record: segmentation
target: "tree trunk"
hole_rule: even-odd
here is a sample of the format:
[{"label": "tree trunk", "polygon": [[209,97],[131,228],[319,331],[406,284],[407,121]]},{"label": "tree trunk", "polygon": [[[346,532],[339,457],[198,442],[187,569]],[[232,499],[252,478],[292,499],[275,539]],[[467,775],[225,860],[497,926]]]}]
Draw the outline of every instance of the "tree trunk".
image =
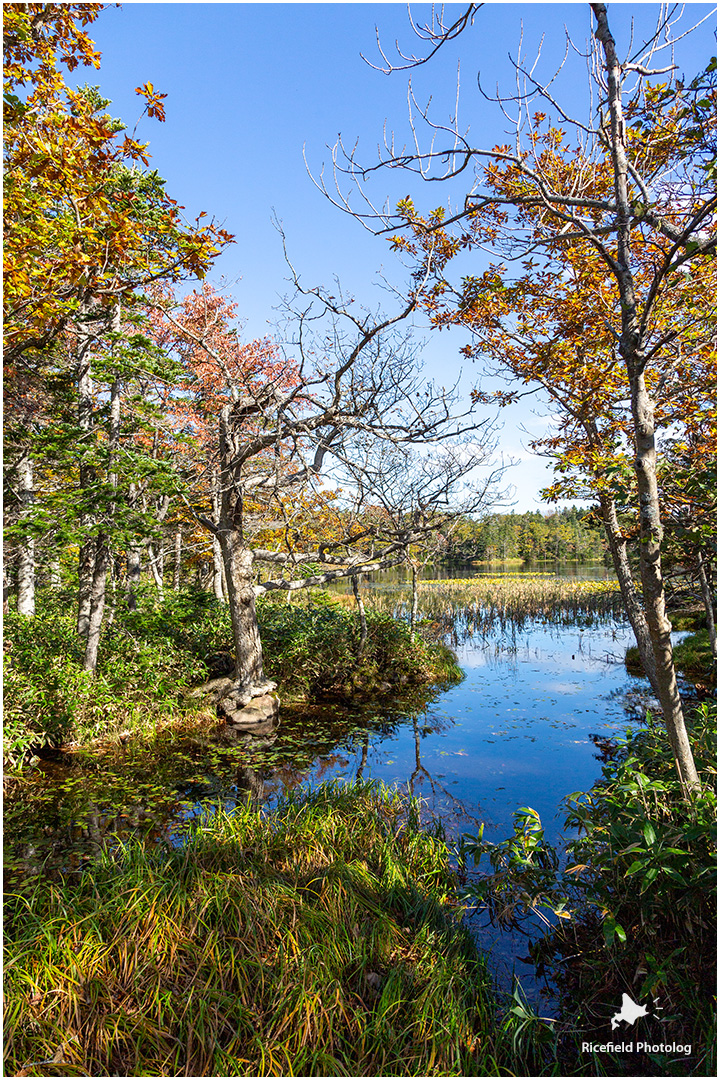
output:
[{"label": "tree trunk", "polygon": [[153,544],[148,542],[147,546],[148,560],[148,565],[157,589],[162,598],[164,592],[161,552],[156,555]]},{"label": "tree trunk", "polygon": [[666,615],[661,558],[662,530],[656,472],[656,457],[654,423],[654,405],[645,388],[644,376],[641,372],[632,385],[632,402],[636,444],[635,470],[637,478],[640,509],[641,534],[640,541],[640,566],[645,611],[653,647],[657,681],[657,691],[681,782],[688,793],[698,789],[700,785],[687,733],[674,665],[671,638],[671,625]]},{"label": "tree trunk", "polygon": [[59,556],[55,555],[50,559],[49,566],[49,584],[51,589],[56,590],[61,588],[61,568]]},{"label": "tree trunk", "polygon": [[[17,592],[18,600],[17,607],[18,613],[27,616],[35,616],[35,543],[33,537],[27,537],[19,544],[17,562]],[[18,480],[20,504],[21,504],[20,519],[26,516],[34,500],[33,466],[28,452],[24,451],[18,464]]]},{"label": "tree trunk", "polygon": [[[92,339],[91,323],[92,303],[91,298],[85,297],[81,302],[76,330],[77,336],[76,356],[78,387],[78,422],[86,449],[90,452],[90,438],[93,422],[93,385],[89,352]],[[92,597],[95,559],[95,538],[88,538],[79,546],[78,561],[78,602],[77,629],[78,635],[86,640],[88,635]],[[85,455],[81,454],[79,473],[81,496],[94,478],[94,468],[85,461]],[[88,533],[94,523],[94,516],[86,511],[80,515],[81,527]]]},{"label": "tree trunk", "polygon": [[603,494],[599,498],[604,526],[626,614],[633,630],[643,668],[656,696],[658,696],[658,687],[655,669],[655,659],[648,625],[642,604],[636,588],[627,554],[627,543],[621,532],[618,521],[614,499],[610,496]]},{"label": "tree trunk", "polygon": [[235,474],[239,438],[233,429],[232,406],[224,406],[220,416],[220,459],[221,463],[219,521],[217,532],[221,547],[226,579],[235,651],[234,685],[231,694],[233,708],[247,704],[253,698],[275,689],[276,683],[266,680],[263,668],[262,648],[256,613],[252,551],[245,545],[243,533],[243,500]]},{"label": "tree trunk", "polygon": [[180,590],[181,580],[182,535],[182,529],[178,526],[175,531],[174,544],[174,560],[173,583],[173,588],[176,592]]},{"label": "tree trunk", "polygon": [[107,574],[110,554],[106,535],[101,533],[97,539],[91,595],[91,600],[88,624],[88,632],[83,666],[84,670],[95,673],[97,662],[98,647],[105,603]]},{"label": "tree trunk", "polygon": [[223,558],[223,554],[220,543],[217,537],[213,535],[213,569],[212,578],[213,592],[217,600],[223,604],[225,601],[225,591],[223,587],[223,577],[224,571]]},{"label": "tree trunk", "polygon": [[412,596],[410,616],[410,629],[413,640],[415,637],[418,612],[418,577],[416,564],[411,563],[412,587]]},{"label": "tree trunk", "polygon": [[717,647],[712,592],[709,583],[705,567],[705,563],[702,551],[698,548],[696,554],[698,569],[699,580],[706,614],[706,621],[711,648],[714,656],[717,657]]},{"label": "tree trunk", "polygon": [[221,545],[225,566],[236,660],[234,674],[234,681],[239,690],[251,690],[250,697],[255,696],[254,690],[258,688],[258,693],[265,692],[266,681],[263,668],[262,648],[256,614],[255,594],[253,584],[253,563],[251,550],[243,545],[240,534],[234,530],[224,529],[221,533]]},{"label": "tree trunk", "polygon": [[366,644],[368,635],[368,631],[365,607],[359,588],[359,581],[362,575],[353,575],[351,580],[354,595],[358,610],[360,623],[360,637],[357,649],[357,659],[361,660]]},{"label": "tree trunk", "polygon": [[666,616],[661,554],[662,528],[657,484],[654,405],[645,385],[643,346],[638,304],[633,273],[632,229],[633,214],[628,179],[629,170],[625,144],[626,130],[622,99],[622,70],[608,23],[606,4],[594,3],[592,7],[597,20],[596,36],[604,51],[609,119],[609,147],[612,159],[617,210],[617,249],[614,270],[617,282],[621,313],[620,354],[627,370],[635,441],[635,470],[638,488],[640,529],[640,566],[644,609],[655,658],[656,688],[680,780],[688,798],[700,785],[686,729],[673,660],[670,623]]},{"label": "tree trunk", "polygon": [[[228,590],[223,558],[220,542],[217,536],[213,535],[212,545],[213,549],[213,570],[212,581],[214,597],[221,603],[225,603],[228,595]],[[212,481],[211,496],[213,511],[213,517],[216,524],[220,521],[221,511],[221,500],[219,488],[219,478],[215,474]]]},{"label": "tree trunk", "polygon": [[133,611],[137,609],[137,597],[136,590],[139,584],[141,575],[141,556],[142,550],[140,546],[135,544],[128,545],[126,557],[127,561],[127,609]]}]

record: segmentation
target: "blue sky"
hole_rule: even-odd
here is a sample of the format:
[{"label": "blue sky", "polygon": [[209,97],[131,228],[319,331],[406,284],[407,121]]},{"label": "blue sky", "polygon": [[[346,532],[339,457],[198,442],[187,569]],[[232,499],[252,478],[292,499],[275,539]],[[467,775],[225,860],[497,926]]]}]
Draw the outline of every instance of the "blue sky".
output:
[{"label": "blue sky", "polygon": [[[274,212],[282,221],[291,258],[306,285],[331,284],[335,276],[363,305],[391,307],[390,299],[372,283],[379,270],[400,287],[407,275],[384,241],[332,206],[316,189],[306,171],[303,148],[312,171],[318,174],[340,132],[349,146],[358,138],[362,160],[375,161],[385,125],[406,140],[408,71],[386,76],[371,68],[360,56],[379,62],[375,27],[389,56],[397,38],[407,52],[422,47],[411,32],[406,4],[341,4],[127,3],[104,10],[89,31],[103,53],[100,72],[83,71],[80,80],[96,83],[113,104],[111,110],[132,128],[142,108],[134,88],[149,81],[166,96],[167,123],[144,120],[138,134],[149,141],[152,163],[191,218],[203,210],[223,223],[238,241],[222,255],[210,280],[230,282],[249,338],[270,332],[279,297],[289,289],[280,240],[272,222]],[[489,4],[476,15],[475,26],[412,75],[416,95],[423,103],[432,95],[434,116],[446,122],[454,105],[459,63],[461,125],[470,127],[477,146],[503,141],[504,124],[496,105],[484,101],[477,91],[478,72],[485,88],[512,90],[513,78],[508,53],[516,56],[522,26],[524,54],[533,57],[544,34],[541,72],[554,71],[565,52],[565,27],[581,49],[592,31],[588,4]],[[515,510],[541,507],[536,493],[549,478],[544,461],[527,453],[528,434],[544,430],[543,405],[525,403],[504,412],[502,452],[521,461],[507,476],[516,489]],[[378,174],[371,194],[380,201],[412,194],[419,207],[454,205],[464,196],[464,185],[445,189],[397,172]],[[429,375],[444,383],[454,380],[462,365],[457,351],[466,339],[460,332],[430,335],[417,326]],[[634,17],[636,37],[655,23],[657,4],[610,5],[611,25],[622,52]],[[675,61],[692,76],[716,51],[712,19],[680,46]],[[586,102],[587,78],[583,62],[573,57],[558,84],[558,92],[572,104]],[[707,4],[689,4],[682,24],[689,26],[711,9]],[[430,18],[430,4],[411,5],[417,23]],[[479,374],[469,366],[460,384],[467,391]],[[446,5],[446,23],[461,13],[464,5]]]}]

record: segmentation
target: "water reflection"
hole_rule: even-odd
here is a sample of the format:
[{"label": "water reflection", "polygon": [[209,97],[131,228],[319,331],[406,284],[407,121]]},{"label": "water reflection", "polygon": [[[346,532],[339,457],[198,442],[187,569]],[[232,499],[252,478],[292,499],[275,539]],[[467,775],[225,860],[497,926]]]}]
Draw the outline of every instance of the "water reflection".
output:
[{"label": "water reflection", "polygon": [[[589,789],[599,774],[607,741],[643,716],[647,695],[643,681],[628,675],[622,659],[632,636],[611,606],[593,617],[588,607],[566,612],[541,611],[520,620],[502,608],[489,617],[481,605],[439,610],[432,616],[455,645],[466,679],[448,691],[376,702],[283,706],[280,719],[261,734],[236,733],[226,726],[193,732],[161,734],[145,752],[131,746],[99,762],[83,754],[69,755],[59,763],[43,763],[35,773],[10,783],[6,805],[6,874],[12,886],[36,874],[51,877],[80,871],[85,863],[125,839],[136,838],[151,844],[181,844],[189,822],[216,806],[271,808],[286,791],[335,779],[373,779],[401,787],[424,800],[425,814],[441,818],[450,841],[483,823],[487,839],[502,839],[510,833],[513,810],[522,805],[538,810],[550,840],[560,840],[562,826],[557,807],[568,792]],[[483,948],[492,947],[498,974],[529,967],[518,958],[527,955],[528,943],[521,935],[502,935],[476,924]],[[389,604],[402,602],[397,585],[384,581]]]}]

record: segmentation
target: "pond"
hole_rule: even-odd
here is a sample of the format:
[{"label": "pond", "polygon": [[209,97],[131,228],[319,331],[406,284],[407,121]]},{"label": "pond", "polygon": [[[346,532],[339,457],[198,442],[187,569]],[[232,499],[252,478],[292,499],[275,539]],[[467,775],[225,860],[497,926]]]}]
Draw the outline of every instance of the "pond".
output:
[{"label": "pond", "polygon": [[[12,793],[6,805],[6,839],[19,838],[5,860],[10,873],[57,873],[80,867],[117,836],[143,835],[180,844],[188,822],[220,803],[231,807],[248,798],[270,807],[289,788],[332,780],[373,779],[404,788],[424,800],[426,813],[442,819],[449,840],[485,825],[485,838],[499,840],[510,834],[513,812],[522,805],[538,810],[549,838],[558,842],[563,827],[558,805],[569,792],[589,789],[601,773],[597,741],[623,733],[643,716],[648,702],[647,683],[626,673],[623,655],[633,636],[614,608],[589,615],[585,609],[554,619],[540,611],[518,619],[504,611],[483,619],[477,605],[447,622],[446,592],[423,601],[447,631],[466,678],[447,690],[386,701],[282,707],[279,728],[264,738],[232,738],[224,731],[167,732],[151,754],[131,745],[102,765],[81,753],[43,764]],[[491,950],[495,974],[507,990],[513,971],[521,977],[529,999],[537,1004],[541,988],[521,959],[527,952],[527,940],[486,928],[479,917],[472,920],[482,946]],[[384,593],[384,603],[400,610],[407,601],[402,579],[397,574],[365,587]],[[593,568],[592,578],[601,579],[602,568]]]}]

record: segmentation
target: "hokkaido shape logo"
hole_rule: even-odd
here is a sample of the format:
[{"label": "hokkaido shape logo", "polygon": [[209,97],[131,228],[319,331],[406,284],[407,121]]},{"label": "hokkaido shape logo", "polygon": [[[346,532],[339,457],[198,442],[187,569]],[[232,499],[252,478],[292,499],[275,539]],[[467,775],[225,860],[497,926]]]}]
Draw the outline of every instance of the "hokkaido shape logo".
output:
[{"label": "hokkaido shape logo", "polygon": [[629,1026],[633,1026],[640,1017],[647,1015],[647,1006],[636,1004],[633,1000],[627,993],[623,993],[621,1010],[614,1015],[611,1020],[611,1026],[614,1031],[619,1025],[620,1021],[626,1022]]}]

